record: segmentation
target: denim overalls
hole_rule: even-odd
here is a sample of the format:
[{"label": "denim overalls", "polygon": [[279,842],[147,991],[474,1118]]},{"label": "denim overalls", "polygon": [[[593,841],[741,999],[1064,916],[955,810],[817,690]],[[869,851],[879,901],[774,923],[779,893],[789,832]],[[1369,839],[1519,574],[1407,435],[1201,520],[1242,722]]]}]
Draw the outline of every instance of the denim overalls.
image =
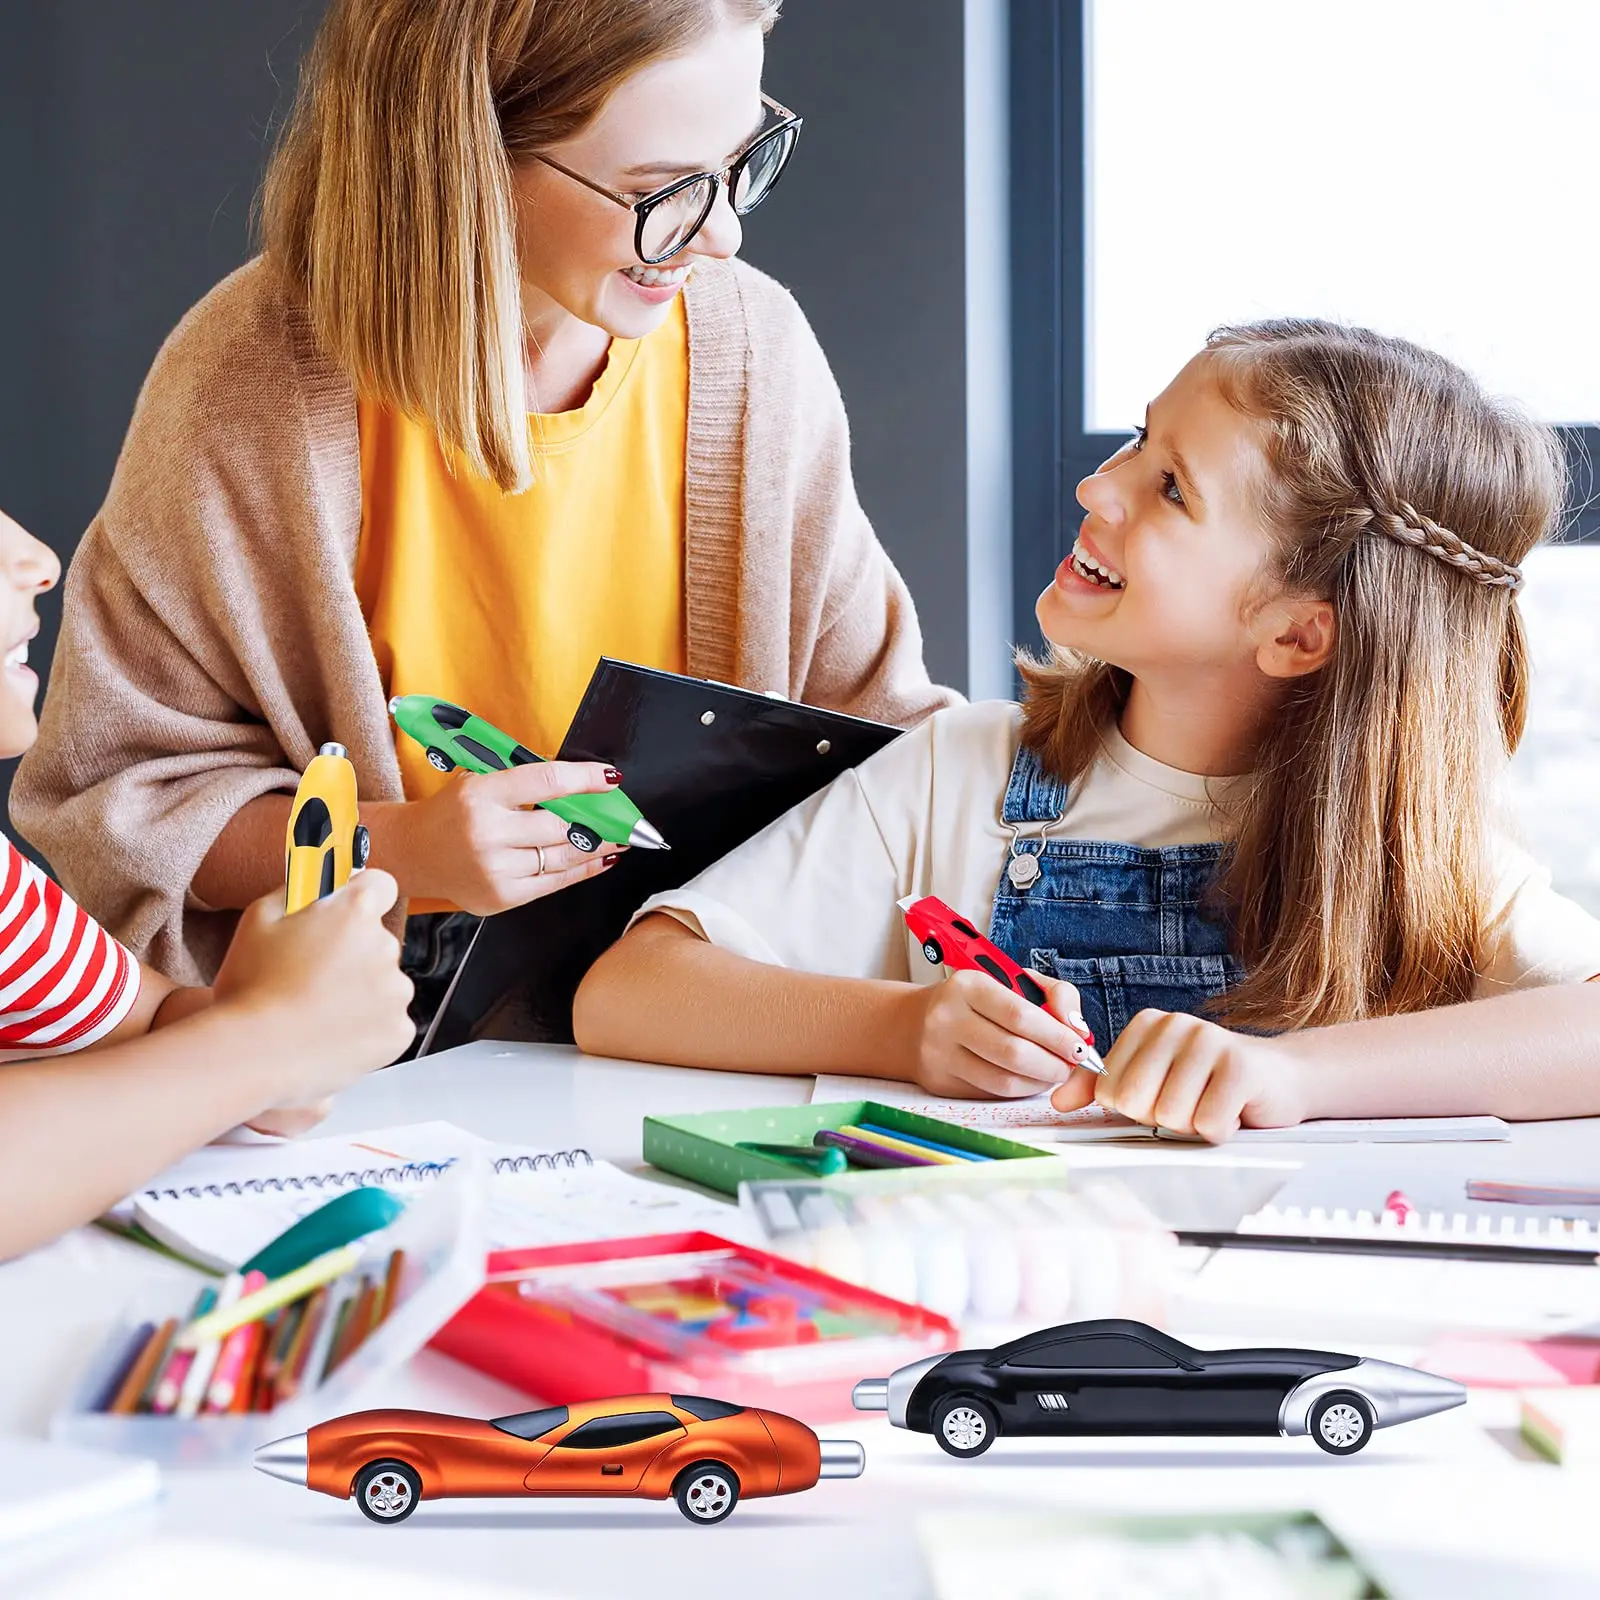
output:
[{"label": "denim overalls", "polygon": [[[1103,1055],[1133,1015],[1146,1007],[1197,1013],[1205,1001],[1242,980],[1245,969],[1227,950],[1227,926],[1202,911],[1202,901],[1223,847],[1215,842],[1150,849],[1106,841],[1050,838],[1047,826],[1063,814],[1069,787],[1046,774],[1031,750],[1019,747],[1003,802],[1002,819],[1015,833],[994,901],[989,937],[1022,965],[1071,982],[1080,991],[1083,1014]],[[1014,869],[1012,861],[1025,858],[1035,864]]]}]

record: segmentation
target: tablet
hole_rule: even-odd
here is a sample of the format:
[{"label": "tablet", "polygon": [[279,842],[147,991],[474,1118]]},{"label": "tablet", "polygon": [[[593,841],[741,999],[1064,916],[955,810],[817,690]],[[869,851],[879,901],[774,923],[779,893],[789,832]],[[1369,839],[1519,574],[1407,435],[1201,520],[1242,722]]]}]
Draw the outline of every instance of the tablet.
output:
[{"label": "tablet", "polygon": [[601,658],[559,751],[560,759],[605,762],[624,773],[623,789],[670,844],[670,851],[632,850],[601,876],[483,921],[417,1053],[441,1051],[480,1036],[570,1042],[572,1001],[582,977],[650,895],[680,886],[791,808],[899,736],[896,728],[751,691]]}]

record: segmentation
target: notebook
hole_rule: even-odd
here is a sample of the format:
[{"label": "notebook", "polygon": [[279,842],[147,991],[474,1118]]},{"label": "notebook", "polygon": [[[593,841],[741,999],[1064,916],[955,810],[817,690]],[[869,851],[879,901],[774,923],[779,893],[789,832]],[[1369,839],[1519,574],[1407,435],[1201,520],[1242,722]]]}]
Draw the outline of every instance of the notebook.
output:
[{"label": "notebook", "polygon": [[[1290,1178],[1268,1204],[1242,1220],[1236,1232],[1264,1240],[1330,1248],[1381,1249],[1389,1253],[1561,1261],[1570,1265],[1595,1264],[1600,1258],[1600,1205],[1548,1208],[1465,1200],[1465,1187],[1445,1170],[1402,1173],[1391,1164],[1365,1160],[1351,1164],[1307,1166]],[[1389,1194],[1401,1190],[1409,1208],[1404,1221],[1385,1209]]]},{"label": "notebook", "polygon": [[[871,1099],[971,1127],[1003,1129],[1037,1139],[1056,1141],[1079,1139],[1132,1139],[1195,1144],[1204,1140],[1149,1127],[1095,1105],[1064,1113],[1051,1106],[1049,1091],[1015,1100],[979,1100],[932,1097],[913,1085],[883,1079],[840,1076],[818,1076],[812,1096],[813,1103]],[[1494,1117],[1319,1120],[1284,1128],[1238,1130],[1229,1145],[1329,1143],[1416,1143],[1496,1141],[1510,1137],[1506,1123]]]},{"label": "notebook", "polygon": [[680,886],[791,808],[899,736],[896,728],[741,689],[601,658],[558,753],[562,759],[604,761],[625,773],[625,791],[671,845],[667,852],[632,850],[602,875],[482,922],[430,1027],[420,1053],[442,1051],[479,1036],[571,1042],[571,1002],[584,973],[623,930],[634,911],[656,892]]},{"label": "notebook", "polygon": [[0,1437],[0,1547],[25,1539],[42,1537],[79,1523],[99,1523],[106,1517],[155,1500],[160,1490],[160,1472],[153,1461],[106,1454],[29,1438]]},{"label": "notebook", "polygon": [[724,1234],[739,1224],[738,1208],[701,1193],[635,1177],[579,1148],[544,1150],[488,1143],[449,1123],[435,1122],[375,1130],[351,1136],[244,1146],[207,1146],[113,1208],[108,1221],[125,1231],[141,1232],[169,1251],[212,1272],[229,1272],[333,1195],[358,1186],[377,1186],[404,1197],[434,1181],[471,1149],[483,1149],[493,1168],[487,1219],[488,1248],[498,1249],[697,1229]]}]

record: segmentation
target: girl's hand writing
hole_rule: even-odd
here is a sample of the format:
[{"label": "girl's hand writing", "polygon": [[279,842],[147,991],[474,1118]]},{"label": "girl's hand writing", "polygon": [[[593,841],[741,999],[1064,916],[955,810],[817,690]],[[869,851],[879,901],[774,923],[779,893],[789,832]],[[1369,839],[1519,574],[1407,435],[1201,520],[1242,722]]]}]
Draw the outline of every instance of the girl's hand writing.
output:
[{"label": "girl's hand writing", "polygon": [[1304,1066],[1285,1041],[1237,1034],[1196,1016],[1152,1010],[1136,1013],[1105,1058],[1107,1072],[1102,1078],[1075,1071],[1052,1094],[1052,1105],[1065,1112],[1095,1103],[1145,1124],[1222,1143],[1243,1127],[1295,1126],[1305,1118]]},{"label": "girl's hand writing", "polygon": [[1048,995],[1046,1008],[1029,1003],[985,973],[963,969],[952,973],[942,982],[921,987],[917,997],[914,1080],[935,1094],[956,1097],[1018,1098],[1039,1093],[1071,1076],[1088,1076],[1075,1071],[1067,1058],[1082,1038],[1063,1018],[1082,1023],[1078,993],[1071,984],[1035,973]]}]

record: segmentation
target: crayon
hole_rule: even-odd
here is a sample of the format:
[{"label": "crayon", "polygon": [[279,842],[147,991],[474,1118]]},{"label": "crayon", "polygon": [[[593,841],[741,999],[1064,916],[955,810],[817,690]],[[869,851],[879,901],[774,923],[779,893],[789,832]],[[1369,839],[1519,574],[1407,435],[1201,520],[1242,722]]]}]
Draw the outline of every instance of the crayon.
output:
[{"label": "crayon", "polygon": [[928,1164],[943,1165],[964,1165],[959,1157],[944,1155],[901,1140],[895,1135],[868,1132],[858,1125],[846,1125],[841,1131],[853,1137],[906,1153],[918,1155]]},{"label": "crayon", "polygon": [[867,1167],[918,1167],[937,1165],[932,1155],[913,1155],[901,1150],[894,1150],[838,1130],[821,1129],[814,1136],[814,1143],[844,1150],[852,1165]]},{"label": "crayon", "polygon": [[923,1148],[969,1162],[984,1162],[994,1158],[983,1154],[964,1150],[922,1137],[869,1123],[862,1123],[861,1127],[865,1132],[889,1138],[899,1142]]}]

